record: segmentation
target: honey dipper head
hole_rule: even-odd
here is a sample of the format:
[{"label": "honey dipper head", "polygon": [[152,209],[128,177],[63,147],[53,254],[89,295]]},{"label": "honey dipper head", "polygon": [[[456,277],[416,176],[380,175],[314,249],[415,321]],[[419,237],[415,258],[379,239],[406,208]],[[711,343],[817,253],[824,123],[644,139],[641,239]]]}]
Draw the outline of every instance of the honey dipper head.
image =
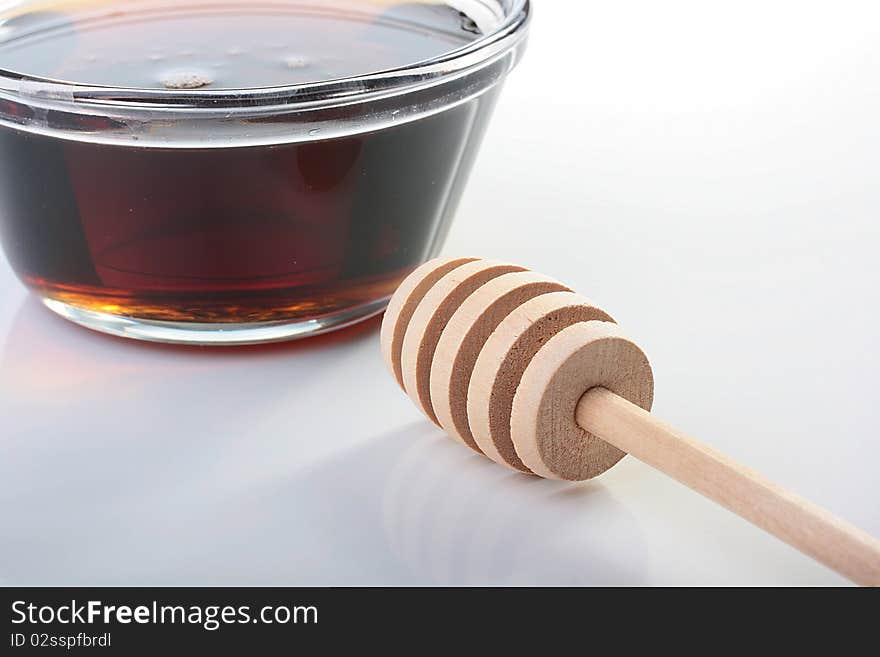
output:
[{"label": "honey dipper head", "polygon": [[608,313],[555,280],[514,265],[470,258],[443,258],[426,263],[405,280],[392,299],[382,327],[382,347],[388,367],[415,404],[431,419],[456,439],[508,468],[549,478],[579,481],[593,478],[616,464],[625,454],[577,425],[574,412],[581,397],[593,387],[604,387],[649,411],[653,397],[653,376],[647,359],[637,345],[624,337]]}]

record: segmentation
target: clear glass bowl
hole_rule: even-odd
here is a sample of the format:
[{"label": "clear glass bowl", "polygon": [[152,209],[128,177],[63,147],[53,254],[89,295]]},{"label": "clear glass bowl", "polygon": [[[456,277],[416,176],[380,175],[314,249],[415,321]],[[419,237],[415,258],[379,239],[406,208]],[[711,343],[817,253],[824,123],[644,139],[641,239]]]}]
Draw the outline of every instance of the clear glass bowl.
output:
[{"label": "clear glass bowl", "polygon": [[23,283],[56,313],[90,328],[131,338],[189,344],[248,344],[297,338],[348,325],[381,312],[396,286],[409,271],[436,254],[445,239],[503,81],[523,52],[530,13],[528,0],[397,1],[393,0],[273,1],[56,0],[15,3],[0,14],[0,237],[11,265]]}]

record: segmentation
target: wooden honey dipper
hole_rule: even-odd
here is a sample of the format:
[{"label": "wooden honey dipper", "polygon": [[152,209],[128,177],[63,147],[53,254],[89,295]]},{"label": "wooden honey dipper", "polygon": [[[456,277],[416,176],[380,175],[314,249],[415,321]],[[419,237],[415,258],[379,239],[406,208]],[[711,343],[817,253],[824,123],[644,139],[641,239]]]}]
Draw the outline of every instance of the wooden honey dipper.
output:
[{"label": "wooden honey dipper", "polygon": [[880,585],[880,542],[872,536],[651,416],[654,389],[653,374],[647,357],[635,343],[626,338],[606,312],[557,281],[515,265],[472,258],[440,258],[427,263],[411,274],[393,296],[382,326],[381,342],[384,358],[399,384],[428,418],[470,448],[509,468],[551,479],[582,481],[601,475],[628,454],[661,471],[857,583],[872,586]]}]

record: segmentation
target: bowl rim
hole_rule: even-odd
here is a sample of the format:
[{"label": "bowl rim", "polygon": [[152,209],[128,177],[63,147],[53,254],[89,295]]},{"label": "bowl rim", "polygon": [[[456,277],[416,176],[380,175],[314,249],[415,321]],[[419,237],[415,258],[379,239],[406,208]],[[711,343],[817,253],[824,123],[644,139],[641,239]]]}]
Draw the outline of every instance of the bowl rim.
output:
[{"label": "bowl rim", "polygon": [[[119,109],[151,110],[228,112],[236,109],[251,112],[258,108],[283,106],[288,109],[317,109],[367,101],[380,97],[388,97],[434,86],[465,76],[490,64],[514,48],[525,38],[531,18],[531,0],[494,0],[493,5],[504,5],[505,16],[492,31],[468,43],[432,58],[406,65],[365,74],[291,85],[191,90],[157,89],[80,83],[28,74],[0,67],[0,97],[7,94],[26,104],[50,101],[53,105],[64,104],[87,105],[96,109],[103,106]],[[467,0],[485,6],[488,0]]]}]

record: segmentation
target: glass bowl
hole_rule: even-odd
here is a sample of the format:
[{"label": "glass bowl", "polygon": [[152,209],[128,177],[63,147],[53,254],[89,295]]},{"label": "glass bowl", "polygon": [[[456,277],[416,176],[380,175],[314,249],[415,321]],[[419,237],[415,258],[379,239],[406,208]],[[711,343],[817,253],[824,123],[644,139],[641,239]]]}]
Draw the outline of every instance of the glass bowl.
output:
[{"label": "glass bowl", "polygon": [[435,255],[445,239],[504,79],[523,53],[530,15],[529,0],[357,1],[56,0],[8,3],[0,14],[0,240],[19,279],[53,311],[81,325],[107,333],[151,341],[197,344],[251,344],[303,337],[352,324],[381,312],[399,282],[414,268]]}]

